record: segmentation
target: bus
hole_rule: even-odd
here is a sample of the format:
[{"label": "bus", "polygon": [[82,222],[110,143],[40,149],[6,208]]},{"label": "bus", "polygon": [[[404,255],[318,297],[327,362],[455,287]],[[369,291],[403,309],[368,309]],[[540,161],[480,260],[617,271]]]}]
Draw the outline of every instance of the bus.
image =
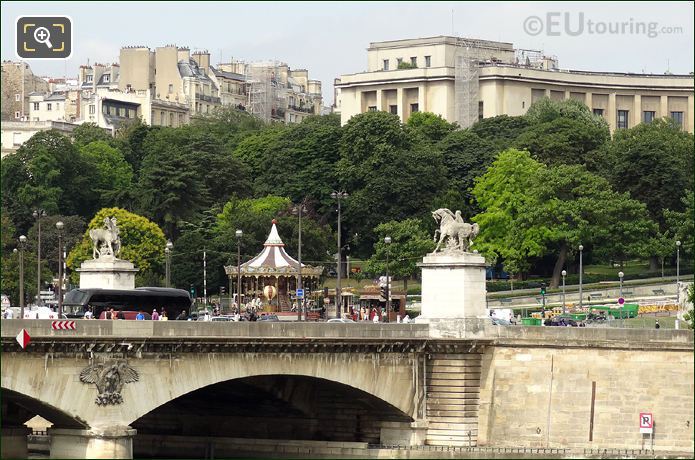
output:
[{"label": "bus", "polygon": [[192,300],[188,291],[175,288],[141,287],[130,290],[121,290],[94,288],[84,289],[80,288],[69,291],[65,296],[63,303],[63,310],[68,318],[82,319],[88,308],[92,308],[94,318],[99,318],[102,312],[109,309],[128,311],[142,311],[151,315],[154,309],[161,313],[165,309],[168,317],[173,320],[184,310],[190,315]]}]

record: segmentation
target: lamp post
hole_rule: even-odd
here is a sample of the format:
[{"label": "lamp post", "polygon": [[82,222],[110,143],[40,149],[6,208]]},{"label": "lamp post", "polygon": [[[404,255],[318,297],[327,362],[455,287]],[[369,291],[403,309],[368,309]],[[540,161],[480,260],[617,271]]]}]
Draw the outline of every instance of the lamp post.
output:
[{"label": "lamp post", "polygon": [[338,213],[337,242],[338,246],[337,263],[337,272],[336,295],[336,319],[341,317],[342,300],[341,283],[341,261],[342,263],[341,251],[341,200],[347,198],[349,194],[343,191],[333,191],[331,194],[331,198],[337,200],[338,208]]},{"label": "lamp post", "polygon": [[63,296],[62,287],[63,279],[62,242],[62,232],[65,224],[61,221],[57,221],[55,225],[57,230],[58,242],[58,305],[58,318],[61,318],[62,313],[63,309]]},{"label": "lamp post", "polygon": [[566,270],[562,270],[561,274],[562,276],[562,296],[563,314],[566,314],[566,305],[565,288],[566,284],[565,284],[567,272]]},{"label": "lamp post", "polygon": [[[301,225],[302,221],[302,213],[307,211],[306,210],[304,205],[304,201],[296,206],[296,207],[292,210],[298,214],[298,265],[299,263],[298,272],[298,276],[297,289],[303,289],[302,270],[302,229]],[[304,300],[306,295],[303,295],[301,299],[297,299],[298,301],[297,309],[298,317],[298,321],[302,321],[302,315],[305,303]]]},{"label": "lamp post", "polygon": [[243,235],[243,231],[238,228],[235,233],[237,240],[237,302],[238,314],[241,315],[241,272],[240,251],[241,239]]},{"label": "lamp post", "polygon": [[677,251],[677,268],[676,275],[677,301],[677,305],[680,306],[680,295],[679,280],[680,258],[680,251],[681,241],[677,239],[676,243]]},{"label": "lamp post", "polygon": [[391,297],[390,286],[389,269],[390,247],[392,240],[390,236],[386,236],[384,239],[384,243],[386,244],[387,253],[386,264],[386,281],[387,285],[386,291],[387,295],[386,302],[386,313],[385,322],[389,322],[389,316],[391,309]]},{"label": "lamp post", "polygon": [[166,287],[168,288],[170,287],[171,263],[171,252],[173,248],[173,243],[169,240],[168,240],[165,247],[166,264],[166,268],[165,279]]},{"label": "lamp post", "polygon": [[620,286],[619,295],[620,298],[623,298],[623,284],[624,272],[620,271],[618,274],[620,282]]},{"label": "lamp post", "polygon": [[46,215],[45,211],[41,209],[33,210],[32,216],[37,220],[38,229],[37,246],[37,305],[41,305],[42,301],[40,292],[41,282],[41,217],[45,217]]},{"label": "lamp post", "polygon": [[578,247],[579,251],[579,308],[582,309],[583,307],[582,285],[583,281],[583,251],[584,247],[581,243]]},{"label": "lamp post", "polygon": [[25,301],[24,292],[24,250],[26,246],[27,238],[24,234],[19,237],[19,286],[20,308],[20,319],[24,318]]}]

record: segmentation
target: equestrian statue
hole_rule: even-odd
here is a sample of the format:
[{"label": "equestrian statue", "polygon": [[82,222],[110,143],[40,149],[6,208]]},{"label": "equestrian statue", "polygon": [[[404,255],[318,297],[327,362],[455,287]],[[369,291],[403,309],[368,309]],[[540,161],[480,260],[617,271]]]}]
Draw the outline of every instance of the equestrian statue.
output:
[{"label": "equestrian statue", "polygon": [[454,213],[450,210],[445,208],[441,208],[431,213],[433,217],[439,224],[440,228],[435,231],[434,240],[438,242],[434,252],[440,251],[442,244],[446,238],[446,245],[442,252],[448,252],[455,251],[468,252],[475,238],[479,232],[479,227],[477,223],[470,224],[464,221],[459,210]]},{"label": "equestrian statue", "polygon": [[107,256],[116,257],[120,251],[121,244],[120,240],[119,231],[116,218],[104,217],[104,228],[95,229],[89,230],[89,235],[93,243],[93,258]]}]

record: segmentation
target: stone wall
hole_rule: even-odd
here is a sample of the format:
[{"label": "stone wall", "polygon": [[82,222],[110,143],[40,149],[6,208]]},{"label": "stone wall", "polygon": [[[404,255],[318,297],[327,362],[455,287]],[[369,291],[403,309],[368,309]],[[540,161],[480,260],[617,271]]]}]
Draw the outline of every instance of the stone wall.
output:
[{"label": "stone wall", "polygon": [[[607,447],[633,449],[651,448],[651,439],[639,432],[639,412],[653,412],[655,424],[653,448],[662,451],[694,451],[693,434],[694,377],[692,348],[637,350],[613,348],[568,348],[520,346],[489,347],[483,357],[478,445],[538,447],[565,447],[576,448]],[[592,385],[595,381],[593,432],[590,439],[592,403]]]},{"label": "stone wall", "polygon": [[[1,120],[15,120],[15,112],[19,112],[24,115],[28,116],[28,94],[34,91],[43,92],[49,92],[49,84],[44,80],[34,75],[29,66],[25,62],[2,61],[1,81],[2,93],[1,104],[2,108],[1,113]],[[16,100],[16,94],[20,94],[20,101]]]}]

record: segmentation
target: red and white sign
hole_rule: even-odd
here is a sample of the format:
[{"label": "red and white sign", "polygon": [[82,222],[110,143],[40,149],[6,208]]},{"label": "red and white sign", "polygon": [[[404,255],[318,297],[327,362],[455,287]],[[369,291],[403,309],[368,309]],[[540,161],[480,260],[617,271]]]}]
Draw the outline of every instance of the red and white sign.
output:
[{"label": "red and white sign", "polygon": [[21,329],[19,333],[16,337],[16,339],[20,346],[24,349],[26,348],[30,341],[30,337],[26,330],[25,329]]},{"label": "red and white sign", "polygon": [[74,330],[76,329],[75,322],[73,321],[53,321],[52,324],[52,329],[55,330]]},{"label": "red and white sign", "polygon": [[654,422],[652,413],[640,413],[640,433],[646,433],[651,434],[653,430],[653,424]]}]

